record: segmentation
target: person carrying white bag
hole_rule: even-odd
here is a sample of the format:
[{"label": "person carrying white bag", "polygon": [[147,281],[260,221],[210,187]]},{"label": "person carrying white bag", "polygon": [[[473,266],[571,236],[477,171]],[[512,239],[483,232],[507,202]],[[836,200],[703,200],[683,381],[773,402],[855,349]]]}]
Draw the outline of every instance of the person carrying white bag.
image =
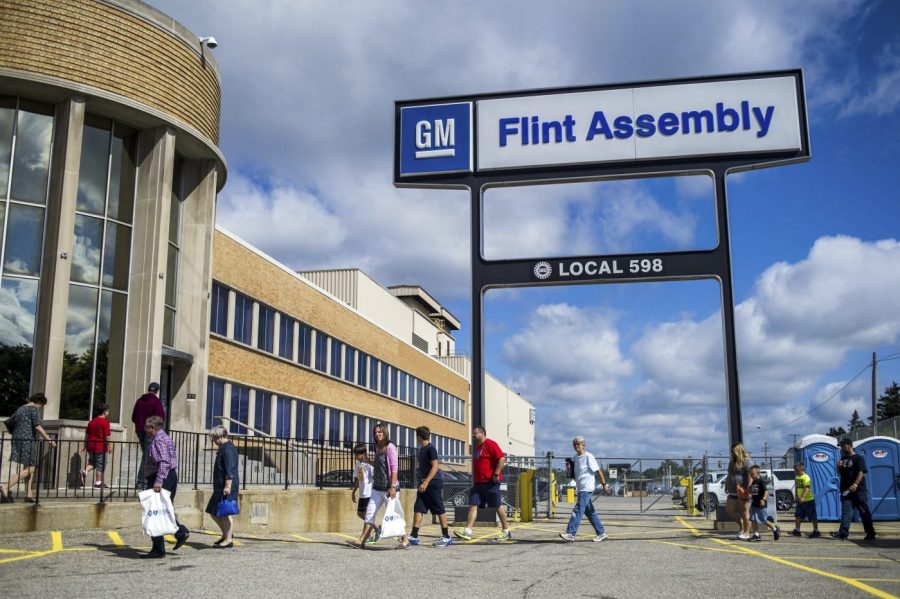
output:
[{"label": "person carrying white bag", "polygon": [[171,501],[171,496],[168,490],[164,489],[156,493],[152,488],[138,493],[143,511],[142,522],[142,527],[145,534],[152,537],[162,537],[168,534],[174,534],[179,528],[175,517],[174,508]]},{"label": "person carrying white bag", "polygon": [[[146,420],[145,431],[151,438],[144,466],[144,474],[148,490],[140,494],[143,508],[143,496],[148,493],[161,496],[163,491],[168,491],[168,498],[159,497],[158,500],[162,502],[162,511],[168,510],[171,514],[171,519],[175,521],[174,535],[176,540],[173,550],[179,549],[186,541],[190,533],[186,527],[177,522],[172,505],[177,489],[177,454],[172,440],[163,430],[163,420],[158,416],[151,416]],[[152,549],[139,557],[146,558],[163,558],[166,554],[164,535],[169,533],[157,534],[158,530],[145,528],[152,541]],[[159,517],[154,512],[153,517]]]},{"label": "person carrying white bag", "polygon": [[352,547],[364,549],[369,535],[375,528],[376,515],[382,506],[386,506],[380,538],[401,537],[396,549],[407,549],[410,545],[408,538],[402,506],[399,497],[398,468],[399,464],[397,447],[389,440],[386,426],[379,423],[373,427],[373,435],[376,445],[376,451],[374,463],[374,477],[372,494],[366,510],[365,525],[359,540],[348,542]]}]

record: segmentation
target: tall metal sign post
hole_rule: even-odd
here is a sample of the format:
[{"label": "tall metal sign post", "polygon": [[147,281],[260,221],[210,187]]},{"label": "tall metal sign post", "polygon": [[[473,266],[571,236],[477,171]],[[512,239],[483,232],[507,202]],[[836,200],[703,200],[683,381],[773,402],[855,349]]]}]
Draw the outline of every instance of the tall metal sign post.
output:
[{"label": "tall metal sign post", "polygon": [[[806,161],[810,156],[803,78],[800,70],[783,71],[611,85],[525,91],[395,102],[394,184],[398,187],[468,188],[471,197],[472,338],[472,426],[484,424],[483,296],[488,289],[505,287],[709,279],[720,281],[730,443],[743,441],[739,390],[725,177],[730,173]],[[485,260],[483,253],[483,194],[491,187],[685,175],[705,173],[714,179],[718,242],[712,250],[501,260]]]}]

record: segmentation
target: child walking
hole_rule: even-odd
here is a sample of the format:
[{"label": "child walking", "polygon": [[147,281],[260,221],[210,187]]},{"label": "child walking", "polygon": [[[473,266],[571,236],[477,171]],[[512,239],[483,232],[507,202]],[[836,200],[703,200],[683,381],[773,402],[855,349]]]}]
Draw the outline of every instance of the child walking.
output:
[{"label": "child walking", "polygon": [[107,454],[110,450],[109,440],[111,435],[110,424],[108,419],[109,409],[107,405],[101,403],[95,407],[95,417],[88,423],[85,433],[85,450],[88,455],[88,465],[79,472],[82,486],[86,484],[87,475],[94,469],[94,481],[93,485],[94,489],[108,488],[103,481],[103,474],[105,467]]},{"label": "child walking", "polygon": [[[354,467],[354,471],[353,480],[355,484],[352,490],[351,499],[357,503],[357,514],[359,518],[365,520],[365,515],[370,500],[373,485],[374,469],[368,456],[368,451],[365,444],[359,443],[354,446],[353,451],[356,461]],[[376,542],[380,535],[380,527],[377,527],[374,532],[373,537],[369,542]],[[357,491],[359,494],[359,498],[357,502]]]},{"label": "child walking", "polygon": [[754,465],[749,469],[750,479],[750,486],[749,488],[751,495],[750,520],[752,529],[752,533],[749,541],[753,542],[757,542],[761,541],[758,526],[760,524],[764,524],[771,530],[776,541],[780,539],[780,531],[779,527],[775,525],[772,518],[767,515],[767,506],[768,492],[765,481],[761,478],[759,465]]},{"label": "child walking", "polygon": [[811,485],[811,480],[805,469],[805,465],[801,462],[794,464],[795,478],[795,526],[791,533],[792,536],[801,536],[800,528],[802,520],[806,519],[812,523],[813,531],[809,534],[809,538],[816,538],[821,536],[818,527],[816,506],[814,496]]}]

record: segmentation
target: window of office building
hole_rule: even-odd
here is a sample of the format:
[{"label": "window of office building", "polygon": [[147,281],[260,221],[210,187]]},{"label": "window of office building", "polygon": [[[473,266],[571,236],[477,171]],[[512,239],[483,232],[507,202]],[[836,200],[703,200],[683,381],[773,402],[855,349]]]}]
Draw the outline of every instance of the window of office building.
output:
[{"label": "window of office building", "polygon": [[301,440],[309,440],[309,426],[310,416],[309,403],[301,400],[296,400],[295,434],[295,438]]},{"label": "window of office building", "polygon": [[359,352],[359,365],[356,382],[360,386],[364,387],[367,385],[368,377],[368,370],[369,356],[363,352]]},{"label": "window of office building", "polygon": [[345,349],[344,374],[345,380],[352,383],[355,379],[356,349],[346,344]]},{"label": "window of office building", "polygon": [[389,387],[389,380],[390,366],[384,362],[380,362],[380,392],[385,395],[389,394],[388,393]]},{"label": "window of office building", "polygon": [[313,408],[313,428],[312,441],[319,443],[323,443],[325,439],[325,406],[315,405]]},{"label": "window of office building", "polygon": [[344,344],[332,338],[331,343],[331,359],[330,372],[332,376],[340,378],[341,376],[342,353],[343,353]]},{"label": "window of office building", "polygon": [[293,359],[294,330],[295,320],[284,315],[281,315],[279,323],[279,356],[288,359]]},{"label": "window of office building", "polygon": [[229,428],[231,433],[245,435],[248,429],[244,425],[248,422],[250,399],[249,395],[250,391],[247,387],[240,385],[232,384],[230,414],[231,420]]},{"label": "window of office building", "polygon": [[343,432],[342,436],[343,446],[346,448],[352,448],[354,431],[354,420],[355,422],[354,414],[346,412],[345,411],[343,419]]},{"label": "window of office building", "polygon": [[179,277],[179,263],[181,240],[183,203],[186,196],[184,180],[184,159],[176,155],[175,159],[171,193],[168,194],[170,210],[169,219],[167,266],[166,271],[164,309],[163,344],[174,348],[176,339],[177,289]]},{"label": "window of office building", "polygon": [[252,299],[240,293],[235,293],[234,328],[233,339],[242,343],[249,345],[252,339],[252,323],[253,303]]},{"label": "window of office building", "polygon": [[327,343],[328,337],[323,333],[316,331],[315,352],[315,369],[326,373],[327,353]]},{"label": "window of office building", "polygon": [[311,353],[312,333],[311,328],[307,325],[303,323],[299,323],[298,342],[298,362],[303,365],[310,366]]},{"label": "window of office building", "polygon": [[215,426],[222,424],[221,416],[223,415],[224,403],[224,393],[225,385],[224,381],[218,380],[210,377],[208,379],[206,405],[206,428],[208,430]]},{"label": "window of office building", "polygon": [[228,303],[229,290],[219,283],[214,281],[211,292],[210,309],[210,331],[223,336],[227,335],[227,325]]},{"label": "window of office building", "polygon": [[338,447],[340,439],[341,412],[333,408],[329,412],[328,437],[328,442],[330,446]]},{"label": "window of office building", "polygon": [[267,392],[257,391],[255,396],[254,417],[254,428],[263,433],[270,434],[271,408],[271,402],[272,394]]},{"label": "window of office building", "polygon": [[90,420],[94,404],[107,403],[110,407],[110,421],[120,421],[121,393],[134,200],[136,176],[136,132],[110,120],[86,115],[83,131],[75,217],[60,401],[60,419]]},{"label": "window of office building", "polygon": [[274,351],[274,339],[275,331],[274,327],[275,315],[275,310],[269,307],[260,305],[258,311],[258,324],[257,347],[261,350],[271,353]]},{"label": "window of office building", "polygon": [[54,106],[0,95],[0,239],[5,241],[0,247],[0,306],[5,307],[0,313],[0,361],[3,365],[3,384],[0,390],[0,413],[11,414],[29,394],[38,292],[42,255],[44,225],[54,118]]},{"label": "window of office building", "polygon": [[291,399],[279,396],[276,400],[276,419],[275,436],[279,438],[290,438],[291,416]]}]

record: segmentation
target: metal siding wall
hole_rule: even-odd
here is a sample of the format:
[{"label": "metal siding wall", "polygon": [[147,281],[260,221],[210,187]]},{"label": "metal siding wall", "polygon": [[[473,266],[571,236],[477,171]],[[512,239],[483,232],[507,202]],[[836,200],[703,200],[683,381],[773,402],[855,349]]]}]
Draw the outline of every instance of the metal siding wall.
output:
[{"label": "metal siding wall", "polygon": [[360,272],[358,279],[358,301],[357,310],[367,318],[395,335],[409,345],[412,340],[412,324],[410,316],[411,310],[393,295],[364,273]]},{"label": "metal siding wall", "polygon": [[360,277],[360,270],[348,269],[347,270],[317,271],[300,272],[299,274],[350,306],[358,310],[358,288]]},{"label": "metal siding wall", "polygon": [[471,361],[467,356],[461,355],[455,355],[453,356],[446,356],[436,357],[436,359],[458,374],[471,381]]},{"label": "metal siding wall", "polygon": [[534,426],[529,423],[531,404],[490,374],[485,373],[485,426],[488,436],[496,441],[504,451],[514,455],[533,455],[535,450],[534,441]]}]

